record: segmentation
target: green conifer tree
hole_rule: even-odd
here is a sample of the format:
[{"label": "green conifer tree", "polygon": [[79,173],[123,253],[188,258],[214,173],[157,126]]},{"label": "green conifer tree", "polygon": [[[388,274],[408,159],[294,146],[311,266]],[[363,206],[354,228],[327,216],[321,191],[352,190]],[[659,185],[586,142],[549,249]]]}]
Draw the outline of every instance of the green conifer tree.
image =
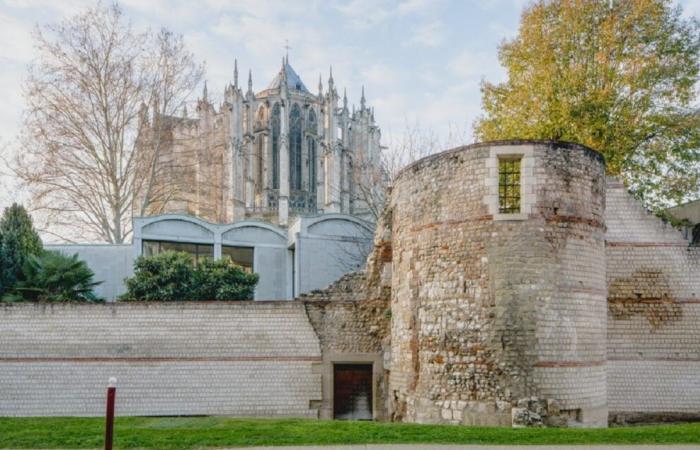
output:
[{"label": "green conifer tree", "polygon": [[24,207],[15,203],[4,210],[0,223],[0,296],[10,291],[22,276],[22,267],[31,255],[40,255],[43,251],[43,246],[38,234],[33,227],[31,218]]}]

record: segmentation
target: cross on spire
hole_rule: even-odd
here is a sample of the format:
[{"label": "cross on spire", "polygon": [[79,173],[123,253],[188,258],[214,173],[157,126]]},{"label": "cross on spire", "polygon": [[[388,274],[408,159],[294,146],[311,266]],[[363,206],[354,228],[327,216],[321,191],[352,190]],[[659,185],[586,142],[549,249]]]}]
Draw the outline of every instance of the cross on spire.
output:
[{"label": "cross on spire", "polygon": [[289,62],[289,51],[292,47],[289,46],[288,39],[285,39],[285,46],[283,47],[285,50],[286,59],[287,65]]}]

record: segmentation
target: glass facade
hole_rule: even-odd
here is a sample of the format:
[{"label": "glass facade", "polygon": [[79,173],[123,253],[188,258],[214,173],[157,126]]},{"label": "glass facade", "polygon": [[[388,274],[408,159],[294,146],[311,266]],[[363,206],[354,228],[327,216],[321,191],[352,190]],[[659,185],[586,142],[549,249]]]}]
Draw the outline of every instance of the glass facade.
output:
[{"label": "glass facade", "polygon": [[253,273],[254,251],[253,247],[224,246],[222,248],[222,258],[228,258],[235,264],[241,266],[247,273]]},{"label": "glass facade", "polygon": [[213,259],[214,255],[214,246],[211,244],[203,244],[165,241],[147,240],[143,240],[143,256],[153,256],[167,251],[184,252],[191,256],[195,264],[196,264],[205,259]]}]

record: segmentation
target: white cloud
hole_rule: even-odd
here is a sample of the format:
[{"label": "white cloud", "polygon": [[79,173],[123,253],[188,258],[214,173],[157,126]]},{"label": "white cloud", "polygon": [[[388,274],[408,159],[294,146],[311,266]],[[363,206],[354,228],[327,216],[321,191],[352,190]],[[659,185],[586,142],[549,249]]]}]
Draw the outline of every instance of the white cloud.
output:
[{"label": "white cloud", "polygon": [[350,27],[361,30],[365,30],[378,25],[392,17],[392,10],[384,1],[374,0],[352,0],[347,2],[340,2],[335,5],[335,9],[342,14]]},{"label": "white cloud", "polygon": [[398,5],[397,10],[398,14],[404,14],[421,13],[433,11],[438,7],[438,0],[405,0]]},{"label": "white cloud", "polygon": [[438,20],[433,20],[433,21],[426,23],[420,25],[414,29],[408,42],[411,44],[427,47],[437,47],[445,41],[444,24]]},{"label": "white cloud", "polygon": [[485,78],[490,81],[501,81],[506,74],[499,64],[496,51],[487,51],[465,48],[453,55],[447,64],[447,68],[452,76],[463,81],[468,80],[472,82]]},{"label": "white cloud", "polygon": [[683,9],[683,15],[688,18],[694,17],[699,19],[700,15],[700,0],[684,0],[679,2]]},{"label": "white cloud", "polygon": [[397,83],[400,77],[395,67],[380,61],[368,65],[361,69],[361,78],[366,82],[378,87],[386,88]]},{"label": "white cloud", "polygon": [[31,59],[33,51],[33,47],[31,34],[32,30],[31,24],[0,12],[0,41],[3,45],[0,55],[0,65],[2,69],[0,73],[0,86],[4,86],[0,91],[0,102],[3,106],[0,110],[0,139],[6,140],[13,139],[17,135],[20,123],[23,106],[23,101],[21,91],[22,82],[26,74],[27,66]]}]

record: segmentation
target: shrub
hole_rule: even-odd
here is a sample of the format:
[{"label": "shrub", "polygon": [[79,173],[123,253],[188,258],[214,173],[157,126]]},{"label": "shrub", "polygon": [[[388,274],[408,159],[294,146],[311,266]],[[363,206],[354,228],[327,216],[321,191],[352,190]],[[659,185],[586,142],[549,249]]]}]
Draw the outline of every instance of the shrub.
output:
[{"label": "shrub", "polygon": [[220,260],[205,260],[198,265],[195,269],[195,285],[196,290],[193,296],[199,300],[249,300],[253,298],[255,287],[259,279],[258,274],[251,274],[247,273],[240,267],[230,262],[229,260],[222,259]]},{"label": "shrub", "polygon": [[166,252],[150,257],[139,257],[134,264],[134,276],[125,280],[127,292],[120,297],[121,300],[172,300],[183,299],[191,293],[193,284],[193,265],[191,257],[185,253],[171,252]]},{"label": "shrub", "polygon": [[135,263],[134,276],[125,280],[127,292],[121,296],[120,300],[132,301],[137,300],[147,301],[218,300],[245,300],[252,299],[255,287],[258,281],[258,275],[245,273],[243,269],[226,260],[204,260],[196,267],[189,254],[179,252],[165,252],[154,256],[138,258]]},{"label": "shrub", "polygon": [[11,301],[41,301],[52,302],[85,301],[91,302],[104,301],[94,294],[93,288],[101,283],[93,281],[94,274],[84,261],[78,259],[78,254],[68,256],[56,251],[44,251],[40,256],[32,255],[25,263],[23,269],[23,279],[17,282],[12,292],[4,296],[2,300]]},{"label": "shrub", "polygon": [[23,268],[28,259],[33,255],[41,255],[43,247],[40,239],[32,224],[31,218],[22,205],[14,204],[4,210],[0,223],[0,298],[5,293],[10,292],[16,283],[23,279]]}]

